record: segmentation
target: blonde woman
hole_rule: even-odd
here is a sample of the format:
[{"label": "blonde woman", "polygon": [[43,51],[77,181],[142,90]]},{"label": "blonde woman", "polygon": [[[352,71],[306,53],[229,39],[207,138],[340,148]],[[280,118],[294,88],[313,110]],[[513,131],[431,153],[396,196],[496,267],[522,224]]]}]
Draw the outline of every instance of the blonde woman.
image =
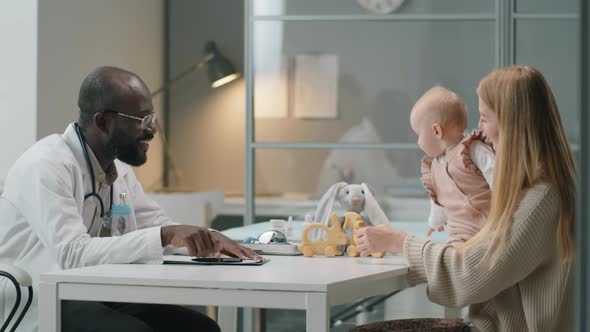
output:
[{"label": "blonde woman", "polygon": [[[572,331],[574,327],[574,253],[575,169],[573,156],[566,138],[554,96],[542,74],[534,68],[526,66],[514,66],[495,70],[482,79],[477,90],[479,98],[480,128],[491,140],[497,152],[493,179],[492,202],[489,220],[479,233],[458,249],[449,244],[438,244],[416,237],[398,229],[364,228],[357,231],[357,247],[363,255],[384,250],[404,254],[409,264],[408,282],[412,285],[427,283],[429,300],[444,306],[458,308],[469,305],[467,325],[477,331]],[[398,326],[394,320],[389,326]]]}]

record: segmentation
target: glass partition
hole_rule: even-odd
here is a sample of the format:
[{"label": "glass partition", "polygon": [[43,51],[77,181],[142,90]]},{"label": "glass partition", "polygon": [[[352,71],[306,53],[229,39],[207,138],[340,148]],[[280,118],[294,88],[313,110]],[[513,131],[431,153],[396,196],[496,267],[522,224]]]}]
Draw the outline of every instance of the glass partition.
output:
[{"label": "glass partition", "polygon": [[[545,76],[555,95],[570,144],[579,144],[580,140],[579,124],[580,116],[580,90],[578,89],[580,76],[579,65],[579,35],[578,22],[574,20],[535,20],[517,20],[515,27],[515,63],[536,66]],[[543,33],[539,34],[542,29]]]},{"label": "glass partition", "polygon": [[[478,119],[478,99],[475,92],[479,80],[497,66],[528,64],[536,66],[544,73],[555,92],[569,138],[575,149],[580,140],[578,125],[580,116],[579,91],[576,87],[579,56],[575,0],[552,2],[547,0],[481,1],[402,1],[398,8],[382,15],[373,14],[356,0],[253,0],[248,2],[246,69],[247,122],[246,127],[246,206],[246,224],[252,208],[265,210],[263,201],[287,196],[305,201],[316,198],[332,183],[339,181],[375,183],[380,194],[401,198],[412,197],[414,188],[420,200],[428,201],[419,184],[419,161],[422,153],[416,146],[416,138],[409,125],[409,113],[413,104],[422,93],[434,85],[444,85],[465,98],[469,111],[469,128],[476,128]],[[348,159],[367,162],[361,166],[351,162],[352,167],[342,167],[336,160]]]},{"label": "glass partition", "polygon": [[[386,143],[415,143],[415,138],[409,126],[409,113],[414,102],[427,90],[435,85],[443,85],[464,97],[470,111],[470,127],[476,127],[478,115],[476,89],[478,80],[494,67],[494,21],[462,21],[350,21],[325,22],[321,21],[303,22],[255,21],[253,34],[254,70],[254,125],[256,142],[343,142]],[[358,132],[363,130],[370,131],[365,135]]]},{"label": "glass partition", "polygon": [[[565,13],[578,13],[578,5],[579,1],[575,0],[561,0],[557,1],[553,0],[515,0],[515,8],[517,13],[544,13],[548,14]],[[574,40],[578,43],[578,38]]]},{"label": "glass partition", "polygon": [[[369,1],[357,0],[298,0],[294,1],[290,0],[256,0],[253,4],[253,11],[256,16],[306,15],[353,15],[372,14],[376,12],[362,4]],[[484,0],[423,0],[417,1],[405,0],[400,0],[398,6],[392,6],[390,11],[383,10],[388,14],[423,14],[427,13],[444,14],[487,13],[493,13],[494,9],[494,1]],[[379,5],[371,7],[379,11]]]}]

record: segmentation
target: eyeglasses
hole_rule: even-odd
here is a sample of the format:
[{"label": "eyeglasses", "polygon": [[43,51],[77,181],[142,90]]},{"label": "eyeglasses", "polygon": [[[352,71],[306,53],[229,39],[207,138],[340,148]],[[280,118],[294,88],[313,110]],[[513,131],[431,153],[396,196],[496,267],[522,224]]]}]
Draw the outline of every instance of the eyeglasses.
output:
[{"label": "eyeglasses", "polygon": [[107,112],[114,113],[117,115],[132,119],[139,121],[141,121],[141,128],[144,129],[151,128],[155,128],[156,124],[157,114],[153,112],[143,117],[138,117],[123,113],[112,110],[105,110],[102,112]]}]

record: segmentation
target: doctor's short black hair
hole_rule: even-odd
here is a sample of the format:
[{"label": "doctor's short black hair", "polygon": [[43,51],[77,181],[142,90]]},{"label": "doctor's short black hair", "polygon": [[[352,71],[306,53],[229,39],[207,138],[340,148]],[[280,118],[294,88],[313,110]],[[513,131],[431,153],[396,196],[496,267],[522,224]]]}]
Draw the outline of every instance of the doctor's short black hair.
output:
[{"label": "doctor's short black hair", "polygon": [[147,91],[149,91],[142,80],[136,74],[120,68],[111,66],[103,66],[95,69],[89,73],[83,81],[80,88],[78,100],[79,114],[78,124],[84,128],[91,124],[95,113],[110,109],[117,109],[117,105],[121,102],[121,99],[129,88],[127,83],[132,79],[136,79],[140,81]]}]

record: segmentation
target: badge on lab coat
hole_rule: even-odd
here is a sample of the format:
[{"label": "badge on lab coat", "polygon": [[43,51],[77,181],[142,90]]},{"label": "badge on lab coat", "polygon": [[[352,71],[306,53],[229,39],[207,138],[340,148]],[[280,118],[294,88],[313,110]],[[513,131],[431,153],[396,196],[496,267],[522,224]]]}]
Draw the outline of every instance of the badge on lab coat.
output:
[{"label": "badge on lab coat", "polygon": [[119,236],[124,234],[130,230],[130,220],[129,216],[131,213],[131,205],[127,204],[126,193],[119,193],[119,204],[114,204],[112,208],[112,215],[110,223],[111,232],[111,236]]}]

